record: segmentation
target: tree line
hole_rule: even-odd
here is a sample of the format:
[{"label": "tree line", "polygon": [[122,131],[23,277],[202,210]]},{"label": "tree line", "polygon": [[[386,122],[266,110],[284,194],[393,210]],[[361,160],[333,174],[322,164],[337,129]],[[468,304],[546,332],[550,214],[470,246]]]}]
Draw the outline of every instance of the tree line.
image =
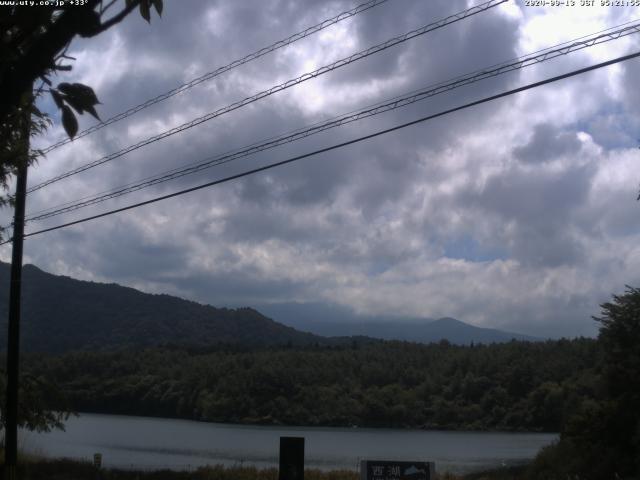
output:
[{"label": "tree line", "polygon": [[536,342],[514,341],[506,344],[455,346],[443,341],[438,344],[425,345],[394,341],[344,346],[281,347],[246,350],[237,346],[218,346],[207,350],[168,347],[110,352],[76,352],[53,356],[32,355],[25,357],[24,370],[57,386],[73,411],[180,418],[216,422],[326,426],[349,426],[516,431],[559,431],[571,411],[588,395],[593,394],[602,354],[595,340],[583,339]]}]

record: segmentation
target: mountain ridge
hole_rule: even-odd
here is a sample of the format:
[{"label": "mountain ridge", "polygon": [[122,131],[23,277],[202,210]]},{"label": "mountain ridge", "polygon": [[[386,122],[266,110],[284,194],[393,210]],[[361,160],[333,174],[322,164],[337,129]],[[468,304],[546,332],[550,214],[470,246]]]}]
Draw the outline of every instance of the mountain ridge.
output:
[{"label": "mountain ridge", "polygon": [[[512,340],[533,341],[542,341],[542,338],[492,328],[478,327],[451,317],[443,317],[438,319],[426,318],[403,318],[388,316],[367,316],[354,314],[350,309],[334,305],[282,303],[276,304],[253,305],[255,308],[284,324],[300,330],[324,336],[342,336],[365,335],[373,338],[428,343],[438,342],[443,338],[455,344],[486,343],[500,343]],[[323,320],[331,317],[330,321]]]},{"label": "mountain ridge", "polygon": [[[117,284],[78,280],[67,276],[51,274],[33,265],[28,264],[23,267],[21,338],[22,349],[26,351],[57,353],[73,350],[99,350],[135,347],[142,348],[163,345],[176,345],[204,347],[220,344],[236,344],[248,347],[269,346],[301,346],[314,344],[329,345],[375,342],[379,339],[428,343],[437,342],[444,338],[454,344],[507,342],[513,338],[523,340],[538,340],[533,338],[492,329],[482,329],[448,317],[420,324],[398,320],[388,323],[347,323],[340,320],[343,307],[332,307],[324,313],[322,322],[308,321],[309,315],[298,313],[295,321],[283,313],[274,315],[267,310],[265,315],[262,309],[248,307],[230,308],[219,308],[170,295],[145,293],[135,289]],[[9,265],[0,261],[0,350],[6,345],[9,274]],[[313,313],[313,304],[308,309]]]}]

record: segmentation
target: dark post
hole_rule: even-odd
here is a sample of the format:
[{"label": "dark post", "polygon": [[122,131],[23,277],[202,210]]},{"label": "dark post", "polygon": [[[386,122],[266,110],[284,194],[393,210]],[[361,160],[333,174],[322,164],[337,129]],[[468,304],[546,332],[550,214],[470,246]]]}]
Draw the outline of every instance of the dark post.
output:
[{"label": "dark post", "polygon": [[304,480],[304,437],[280,437],[280,453],[279,476],[279,480]]},{"label": "dark post", "polygon": [[17,425],[18,403],[19,351],[20,333],[19,329],[20,317],[21,291],[22,261],[23,257],[24,223],[26,196],[28,149],[28,133],[24,163],[19,166],[16,183],[14,222],[13,227],[11,277],[10,284],[7,360],[7,386],[5,440],[5,480],[16,480],[17,453]]},{"label": "dark post", "polygon": [[95,453],[93,457],[94,461],[94,466],[96,470],[96,477],[95,475],[96,480],[100,480],[101,476],[100,474],[100,470],[102,465],[102,454],[100,453]]}]

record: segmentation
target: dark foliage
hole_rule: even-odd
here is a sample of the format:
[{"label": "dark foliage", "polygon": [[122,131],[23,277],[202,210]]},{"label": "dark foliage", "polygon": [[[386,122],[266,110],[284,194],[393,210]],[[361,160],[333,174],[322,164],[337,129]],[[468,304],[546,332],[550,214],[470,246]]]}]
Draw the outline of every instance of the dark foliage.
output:
[{"label": "dark foliage", "polygon": [[25,371],[39,372],[57,384],[77,411],[184,418],[207,421],[237,423],[431,428],[438,429],[557,431],[580,399],[582,391],[590,389],[592,373],[598,368],[598,348],[594,340],[579,339],[531,343],[523,342],[470,347],[454,346],[445,342],[429,345],[394,342],[334,347],[274,348],[246,351],[232,347],[189,351],[182,348],[159,348],[136,351],[68,353],[60,356],[29,355],[25,361]]},{"label": "dark foliage", "polygon": [[602,305],[602,316],[594,319],[602,324],[598,339],[599,349],[603,357],[601,367],[590,381],[589,395],[583,395],[564,423],[559,443],[542,452],[532,467],[530,477],[536,479],[553,479],[578,478],[588,480],[595,480],[607,478],[640,478],[640,289],[628,288],[624,295],[614,295],[613,301]]},{"label": "dark foliage", "polygon": [[[21,351],[60,352],[79,349],[94,350],[154,346],[170,343],[193,346],[208,346],[218,343],[236,343],[246,345],[299,345],[322,341],[321,337],[297,331],[273,321],[250,308],[232,309],[220,309],[166,295],[153,295],[117,285],[78,281],[67,277],[51,275],[27,264],[23,271]],[[0,318],[6,322],[7,303],[8,293],[9,265],[0,262]],[[6,345],[6,327],[0,321],[0,345]]]}]

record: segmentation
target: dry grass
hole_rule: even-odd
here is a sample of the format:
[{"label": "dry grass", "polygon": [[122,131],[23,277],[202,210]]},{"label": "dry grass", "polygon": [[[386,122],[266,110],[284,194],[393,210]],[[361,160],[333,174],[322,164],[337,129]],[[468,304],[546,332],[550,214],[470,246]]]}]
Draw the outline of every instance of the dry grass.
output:
[{"label": "dry grass", "polygon": [[[22,456],[20,463],[17,480],[174,480],[278,480],[278,472],[277,468],[265,469],[260,469],[253,467],[224,467],[220,465],[205,467],[190,471],[179,471],[165,470],[143,471],[111,469],[103,469],[98,472],[91,463],[68,459],[48,459],[40,457],[28,457]],[[460,476],[447,473],[438,476],[438,480],[523,480],[523,468],[513,468]],[[310,469],[305,471],[305,480],[359,480],[360,476],[358,472],[346,470],[326,471]],[[0,473],[0,480],[4,475]]]},{"label": "dry grass", "polygon": [[[252,467],[231,467],[215,466],[205,467],[192,471],[180,471],[164,470],[144,471],[109,469],[103,469],[98,472],[91,463],[67,459],[23,458],[18,471],[18,480],[132,480],[278,480],[278,472],[277,468],[267,469],[260,469]],[[305,470],[305,480],[359,480],[358,473],[351,471],[335,471],[325,472],[318,470]]]}]

